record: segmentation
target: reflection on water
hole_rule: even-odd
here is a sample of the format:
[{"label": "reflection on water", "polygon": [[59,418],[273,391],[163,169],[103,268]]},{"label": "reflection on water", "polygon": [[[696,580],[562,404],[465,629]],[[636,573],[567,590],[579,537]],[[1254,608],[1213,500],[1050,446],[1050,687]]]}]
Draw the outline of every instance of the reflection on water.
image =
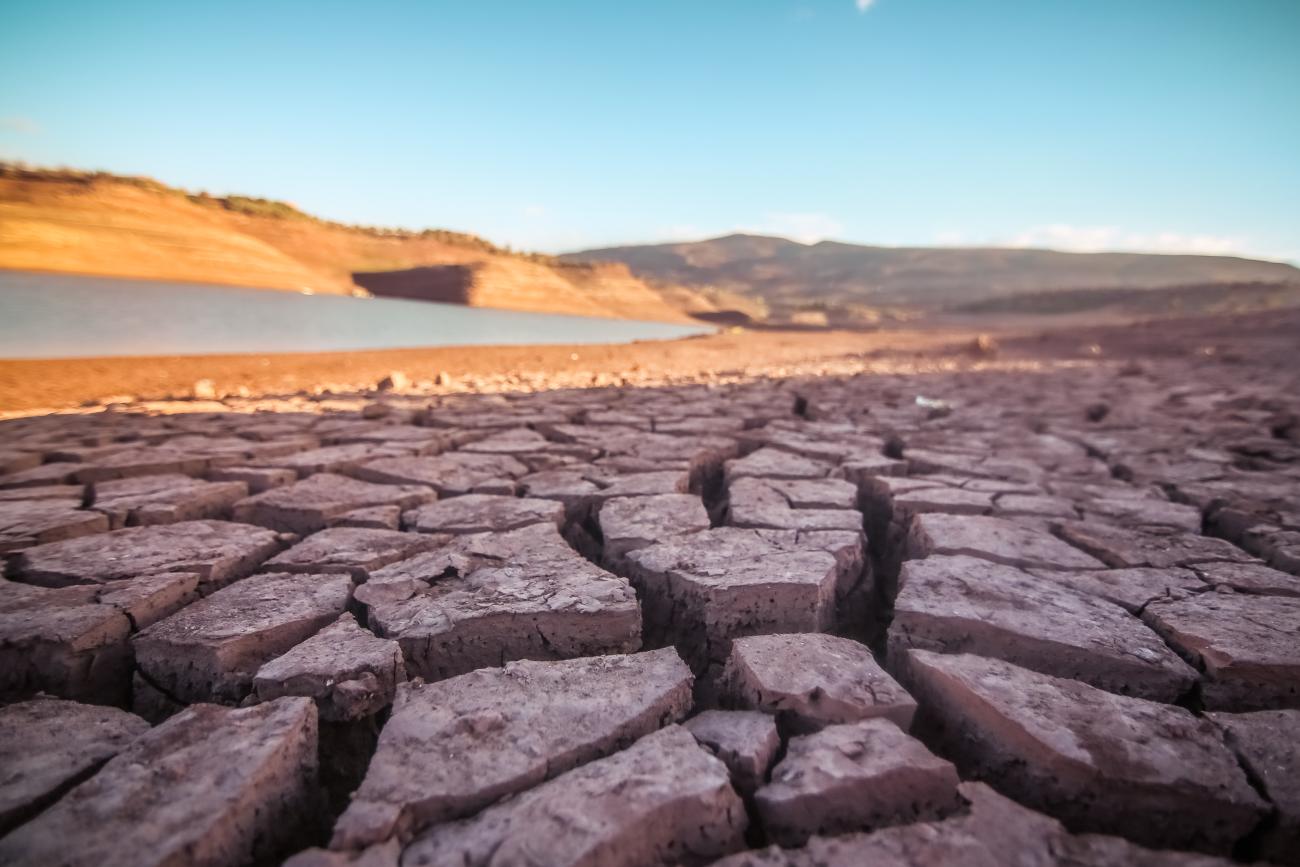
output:
[{"label": "reflection on water", "polygon": [[284,352],[496,344],[611,343],[679,337],[711,331],[709,327],[518,312],[389,299],[363,299],[193,284],[0,271],[0,358],[18,358],[254,352]]}]

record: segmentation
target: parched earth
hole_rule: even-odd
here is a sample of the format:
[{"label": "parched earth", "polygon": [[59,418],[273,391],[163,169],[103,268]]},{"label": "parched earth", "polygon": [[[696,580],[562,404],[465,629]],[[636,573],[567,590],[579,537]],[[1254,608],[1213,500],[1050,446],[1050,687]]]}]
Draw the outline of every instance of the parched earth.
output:
[{"label": "parched earth", "polygon": [[615,388],[434,398],[373,394],[321,402],[316,411],[106,412],[13,419],[0,425],[0,839],[0,863],[26,865],[440,865],[1153,865],[1300,861],[1300,367],[1290,352],[1244,344],[1232,358],[1173,356],[1006,367],[982,365],[925,375],[861,375],[663,388]]}]

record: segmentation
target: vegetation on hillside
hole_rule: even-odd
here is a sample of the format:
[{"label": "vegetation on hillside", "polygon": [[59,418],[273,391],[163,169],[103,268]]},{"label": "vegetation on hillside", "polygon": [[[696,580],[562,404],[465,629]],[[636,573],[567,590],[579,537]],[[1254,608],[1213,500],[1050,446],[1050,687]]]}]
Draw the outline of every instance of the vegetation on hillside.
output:
[{"label": "vegetation on hillside", "polygon": [[219,196],[203,191],[194,192],[170,186],[147,176],[120,175],[105,171],[58,168],[32,167],[20,162],[0,162],[0,179],[40,182],[55,182],[90,187],[106,184],[120,184],[158,193],[181,196],[198,205],[217,208],[243,215],[285,220],[301,220],[378,237],[405,238],[426,238],[491,254],[513,256],[535,262],[552,263],[555,258],[546,254],[517,252],[472,234],[444,229],[428,228],[420,230],[352,224],[329,220],[308,214],[289,202],[235,194]]}]

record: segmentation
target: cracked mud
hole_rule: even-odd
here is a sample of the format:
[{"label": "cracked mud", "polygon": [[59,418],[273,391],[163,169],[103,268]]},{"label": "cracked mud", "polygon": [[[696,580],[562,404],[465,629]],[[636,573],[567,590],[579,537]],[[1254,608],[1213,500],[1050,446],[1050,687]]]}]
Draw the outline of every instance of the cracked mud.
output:
[{"label": "cracked mud", "polygon": [[1300,865],[1300,379],[1292,355],[1244,346],[1233,364],[1169,353],[1137,364],[1118,361],[688,386],[435,397],[359,394],[292,411],[248,400],[219,411],[145,408],[0,421],[0,863],[26,865],[500,865],[1212,864],[1260,860]]}]

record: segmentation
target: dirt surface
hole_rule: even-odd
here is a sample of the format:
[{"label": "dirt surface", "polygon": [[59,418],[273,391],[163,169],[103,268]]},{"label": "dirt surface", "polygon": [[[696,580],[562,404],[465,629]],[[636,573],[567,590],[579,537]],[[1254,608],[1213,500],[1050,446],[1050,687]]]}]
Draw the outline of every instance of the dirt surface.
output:
[{"label": "dirt surface", "polygon": [[894,354],[927,351],[969,338],[969,334],[954,328],[923,332],[745,332],[669,341],[644,341],[623,345],[492,346],[295,354],[122,357],[54,360],[0,360],[0,412],[50,411],[77,407],[83,403],[195,396],[195,383],[208,379],[211,387],[199,389],[200,396],[317,395],[324,391],[347,392],[370,389],[392,374],[399,374],[400,390],[426,394],[483,391],[511,391],[621,384],[652,385],[704,381],[724,376],[817,372],[816,364],[882,351]]},{"label": "dirt surface", "polygon": [[293,867],[525,864],[684,865],[917,864],[1300,864],[1300,473],[1300,319],[1275,315],[974,338],[972,334],[745,334],[620,349],[658,372],[620,368],[631,384],[594,385],[590,358],[572,360],[584,387],[561,387],[560,373],[463,393],[403,376],[377,391],[373,367],[354,371],[367,390],[136,403],[0,420],[0,714],[6,725],[0,752],[50,774],[0,773],[0,863],[22,865],[287,863]]}]

